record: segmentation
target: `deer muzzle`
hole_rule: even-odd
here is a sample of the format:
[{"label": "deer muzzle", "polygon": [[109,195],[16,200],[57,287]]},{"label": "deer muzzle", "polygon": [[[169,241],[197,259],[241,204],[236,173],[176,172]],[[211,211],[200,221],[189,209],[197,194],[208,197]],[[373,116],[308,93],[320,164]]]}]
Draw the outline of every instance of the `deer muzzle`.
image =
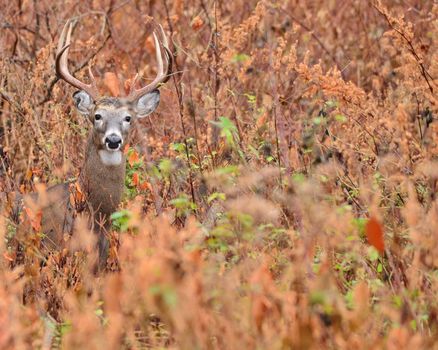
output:
[{"label": "deer muzzle", "polygon": [[113,133],[105,137],[105,142],[107,149],[111,151],[115,151],[119,150],[122,144],[122,138],[118,135]]}]

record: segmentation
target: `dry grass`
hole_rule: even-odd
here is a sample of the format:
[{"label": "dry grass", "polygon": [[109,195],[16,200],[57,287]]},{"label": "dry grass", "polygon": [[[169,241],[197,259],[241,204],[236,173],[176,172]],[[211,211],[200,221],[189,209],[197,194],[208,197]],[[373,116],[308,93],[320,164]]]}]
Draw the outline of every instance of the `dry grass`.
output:
[{"label": "dry grass", "polygon": [[[438,99],[438,6],[434,1],[397,0],[297,1],[209,1],[12,1],[0,3],[0,137],[2,214],[0,218],[0,348],[131,349],[147,348],[202,349],[299,349],[438,348],[438,205],[437,198],[438,162],[437,131]],[[137,71],[153,77],[152,17],[172,35],[176,61],[175,76],[163,89],[159,111],[140,124],[129,152],[125,200],[114,221],[107,272],[97,276],[91,272],[94,238],[83,221],[67,243],[69,248],[44,258],[39,249],[38,224],[20,252],[14,238],[18,219],[10,208],[14,194],[38,190],[38,184],[53,184],[77,177],[82,161],[87,122],[73,111],[70,86],[56,81],[53,64],[55,44],[64,23],[71,16],[80,16],[71,53],[77,76],[86,77],[86,67],[91,63],[105,90],[114,91],[112,72],[126,80]]]}]

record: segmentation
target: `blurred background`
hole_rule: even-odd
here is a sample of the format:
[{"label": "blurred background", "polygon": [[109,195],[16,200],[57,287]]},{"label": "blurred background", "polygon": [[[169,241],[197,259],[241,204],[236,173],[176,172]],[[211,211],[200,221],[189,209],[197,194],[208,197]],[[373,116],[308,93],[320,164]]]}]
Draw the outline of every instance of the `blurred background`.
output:
[{"label": "blurred background", "polygon": [[[401,347],[436,347],[438,268],[436,181],[438,177],[437,150],[438,5],[436,1],[395,0],[229,1],[195,0],[101,1],[39,1],[13,0],[0,2],[0,189],[2,193],[2,262],[0,266],[0,348],[179,348],[184,349],[227,348],[275,349]],[[156,68],[152,32],[161,24],[169,37],[174,57],[173,77],[161,90],[161,103],[154,115],[139,122],[127,153],[126,196],[120,212],[113,218],[112,249],[107,276],[91,275],[84,255],[66,249],[40,268],[34,251],[24,266],[16,264],[17,254],[13,247],[16,222],[10,218],[11,195],[35,191],[37,183],[50,185],[77,178],[81,167],[89,122],[74,111],[71,95],[75,91],[55,76],[54,59],[59,34],[68,18],[76,18],[69,58],[70,70],[80,79],[88,82],[87,67],[92,67],[103,95],[124,96],[128,82],[139,72],[143,84],[155,76]],[[91,251],[91,246],[79,242],[80,249]]]}]

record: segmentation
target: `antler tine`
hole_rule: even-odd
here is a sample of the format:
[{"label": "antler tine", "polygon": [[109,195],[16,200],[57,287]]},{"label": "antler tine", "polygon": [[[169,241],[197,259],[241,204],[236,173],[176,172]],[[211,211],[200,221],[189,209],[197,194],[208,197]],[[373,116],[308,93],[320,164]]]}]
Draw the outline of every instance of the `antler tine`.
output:
[{"label": "antler tine", "polygon": [[168,41],[162,26],[163,25],[159,24],[160,32],[162,33],[160,33],[162,37],[162,43],[164,48],[169,49],[168,45]]},{"label": "antler tine", "polygon": [[163,38],[163,42],[162,44],[165,51],[166,70],[164,66],[161,50],[161,45],[156,33],[153,33],[154,41],[156,52],[157,66],[158,64],[157,74],[154,80],[149,84],[139,89],[133,89],[127,99],[133,102],[141,96],[147,93],[156,89],[160,85],[158,84],[164,83],[169,79],[169,75],[171,71],[172,61],[170,51],[168,47],[168,42],[163,29],[160,24],[161,34]]},{"label": "antler tine", "polygon": [[71,85],[79,89],[87,92],[93,99],[97,99],[99,95],[94,77],[91,71],[91,67],[89,70],[92,83],[90,84],[86,84],[80,81],[73,76],[70,72],[68,68],[68,53],[70,45],[71,35],[73,28],[73,20],[68,20],[64,27],[59,39],[58,44],[56,58],[56,70],[58,77],[64,80]]},{"label": "antler tine", "polygon": [[161,82],[164,83],[168,81],[170,79],[172,71],[172,64],[173,62],[172,57],[172,53],[169,47],[167,38],[161,25],[161,23],[159,26],[161,31],[161,35],[163,39],[163,45],[167,59],[167,68],[166,77],[164,81]]},{"label": "antler tine", "polygon": [[59,39],[56,53],[57,57],[59,55],[65,45],[64,46],[66,34],[70,27],[71,26],[67,24],[71,23],[68,20],[67,22],[64,26]]},{"label": "antler tine", "polygon": [[[164,73],[164,67],[163,60],[161,52],[161,46],[159,41],[155,32],[153,34],[154,40],[154,44],[156,48],[156,58],[158,66],[158,70],[156,79],[154,79],[154,81],[159,77],[161,77]],[[152,84],[153,83],[149,84],[152,85]]]}]

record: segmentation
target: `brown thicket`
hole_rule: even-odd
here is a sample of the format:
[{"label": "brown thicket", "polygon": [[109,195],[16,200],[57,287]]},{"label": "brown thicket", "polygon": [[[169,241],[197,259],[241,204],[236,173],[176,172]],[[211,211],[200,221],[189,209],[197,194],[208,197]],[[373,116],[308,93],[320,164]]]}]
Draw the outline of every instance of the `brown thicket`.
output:
[{"label": "brown thicket", "polygon": [[[0,3],[0,201],[0,349],[62,348],[69,349],[290,349],[438,348],[438,204],[437,200],[438,148],[435,144],[438,127],[438,5],[435,1],[399,0],[182,1],[155,0],[143,1],[33,1],[13,0]],[[65,235],[67,249],[47,255],[40,251],[41,232],[37,213],[15,211],[13,198],[66,180],[74,181],[80,170],[88,121],[74,112],[71,97],[73,90],[55,77],[54,60],[57,39],[67,18],[77,17],[70,66],[75,75],[87,81],[87,67],[91,65],[104,93],[122,94],[137,71],[145,79],[155,76],[154,48],[150,33],[159,22],[171,38],[175,59],[173,78],[161,89],[162,99],[157,112],[139,126],[128,152],[126,195],[119,212],[115,213],[106,273],[93,274],[94,238],[82,220],[71,237]],[[16,238],[16,227],[27,216],[31,223],[26,239]]]}]

